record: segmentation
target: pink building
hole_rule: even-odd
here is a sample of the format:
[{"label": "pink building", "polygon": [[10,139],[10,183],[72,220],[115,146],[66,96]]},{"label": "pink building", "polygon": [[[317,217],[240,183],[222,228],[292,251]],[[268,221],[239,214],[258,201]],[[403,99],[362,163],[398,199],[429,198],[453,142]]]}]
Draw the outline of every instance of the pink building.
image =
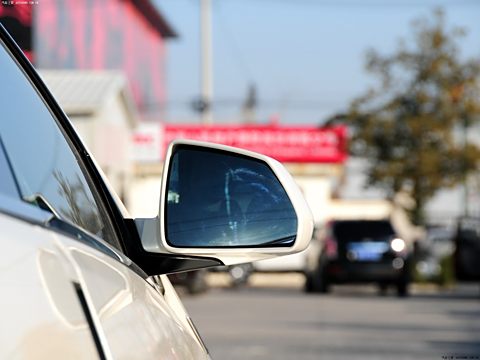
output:
[{"label": "pink building", "polygon": [[33,1],[34,5],[23,5],[7,2],[0,4],[0,19],[37,67],[47,69],[114,69],[124,71],[129,81],[135,102],[143,114],[159,114],[163,110],[166,90],[165,71],[165,40],[176,37],[175,32],[150,0],[42,0]]}]

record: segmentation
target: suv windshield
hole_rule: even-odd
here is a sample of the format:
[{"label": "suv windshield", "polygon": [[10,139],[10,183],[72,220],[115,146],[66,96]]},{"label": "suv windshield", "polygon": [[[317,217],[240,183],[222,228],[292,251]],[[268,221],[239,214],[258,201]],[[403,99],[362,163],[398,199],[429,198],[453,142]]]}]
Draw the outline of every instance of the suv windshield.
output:
[{"label": "suv windshield", "polygon": [[[114,246],[119,247],[108,217],[99,202],[93,187],[81,168],[79,156],[68,141],[47,107],[21,70],[0,42],[0,67],[1,71],[0,92],[0,142],[2,155],[0,157],[0,180],[2,193],[22,199],[36,205],[40,198],[45,203],[59,216],[104,239]],[[12,186],[12,178],[16,180],[16,186]]]},{"label": "suv windshield", "polygon": [[334,237],[340,242],[363,241],[361,240],[376,241],[385,241],[395,233],[390,222],[381,220],[383,221],[344,221],[336,222],[333,229]]}]

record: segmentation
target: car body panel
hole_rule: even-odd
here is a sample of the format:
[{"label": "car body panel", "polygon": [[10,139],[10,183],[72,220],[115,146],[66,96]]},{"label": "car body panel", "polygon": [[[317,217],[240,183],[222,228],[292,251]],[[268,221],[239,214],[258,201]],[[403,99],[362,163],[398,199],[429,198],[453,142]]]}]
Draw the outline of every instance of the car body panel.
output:
[{"label": "car body panel", "polygon": [[275,258],[257,261],[252,263],[255,271],[266,272],[304,272],[306,268],[307,257],[308,247],[307,249],[295,254],[285,256],[281,258]]},{"label": "car body panel", "polygon": [[127,267],[110,257],[81,244],[74,242],[69,242],[68,249],[80,272],[83,283],[96,311],[101,328],[107,341],[110,352],[114,358],[137,359],[161,358],[170,359],[205,359],[204,348],[186,328],[186,324],[181,322],[160,293],[142,278]]},{"label": "car body panel", "polygon": [[62,252],[61,236],[43,228],[0,213],[0,245],[3,249],[0,253],[0,286],[2,293],[0,300],[0,309],[2,309],[2,325],[0,329],[0,358],[5,359],[18,358],[41,359],[57,358],[70,359],[90,359],[98,357],[97,351],[85,317],[72,284],[79,281],[78,277],[69,261]]},{"label": "car body panel", "polygon": [[0,285],[2,289],[1,308],[9,311],[9,316],[3,316],[0,338],[0,358],[10,358],[12,354],[28,354],[27,358],[65,358],[92,359],[98,355],[89,327],[75,291],[74,283],[80,285],[91,308],[94,322],[107,358],[143,359],[207,359],[208,355],[188,320],[188,316],[172,286],[166,285],[164,295],[133,271],[115,259],[75,240],[30,223],[0,213],[0,241],[4,250],[0,255]]}]

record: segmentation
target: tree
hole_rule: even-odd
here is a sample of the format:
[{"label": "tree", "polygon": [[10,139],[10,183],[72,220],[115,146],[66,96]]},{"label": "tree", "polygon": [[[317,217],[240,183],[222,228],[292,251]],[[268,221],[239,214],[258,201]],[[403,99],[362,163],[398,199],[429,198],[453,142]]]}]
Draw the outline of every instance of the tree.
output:
[{"label": "tree", "polygon": [[424,206],[441,189],[454,186],[465,180],[465,176],[476,169],[480,156],[480,150],[477,144],[467,141],[466,130],[478,120],[480,113],[480,63],[476,60],[461,61],[457,44],[459,38],[464,35],[463,29],[448,30],[445,25],[443,12],[437,9],[432,18],[414,22],[414,41],[412,45],[402,42],[395,53],[383,56],[371,49],[367,55],[366,69],[381,80],[377,86],[353,101],[344,117],[351,127],[352,135],[350,146],[351,154],[369,159],[367,185],[382,187],[391,198],[400,191],[407,192],[416,201],[411,213],[412,222],[421,225],[424,221]]}]

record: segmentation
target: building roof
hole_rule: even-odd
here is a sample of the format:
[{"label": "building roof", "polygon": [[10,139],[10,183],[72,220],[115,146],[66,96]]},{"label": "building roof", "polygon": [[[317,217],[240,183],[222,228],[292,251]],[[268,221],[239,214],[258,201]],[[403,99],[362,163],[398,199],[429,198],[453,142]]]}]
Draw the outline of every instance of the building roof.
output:
[{"label": "building roof", "polygon": [[135,6],[151,25],[165,38],[175,38],[178,36],[172,27],[163,16],[158,9],[152,2],[151,0],[131,0]]},{"label": "building roof", "polygon": [[137,111],[131,94],[128,87],[128,83],[124,75],[121,71],[100,70],[40,70],[40,75],[47,84],[51,91],[66,113],[71,116],[76,116],[83,115],[88,116],[92,115],[99,110],[113,97],[119,94],[121,96],[126,108],[131,125],[135,125],[137,120]]}]

